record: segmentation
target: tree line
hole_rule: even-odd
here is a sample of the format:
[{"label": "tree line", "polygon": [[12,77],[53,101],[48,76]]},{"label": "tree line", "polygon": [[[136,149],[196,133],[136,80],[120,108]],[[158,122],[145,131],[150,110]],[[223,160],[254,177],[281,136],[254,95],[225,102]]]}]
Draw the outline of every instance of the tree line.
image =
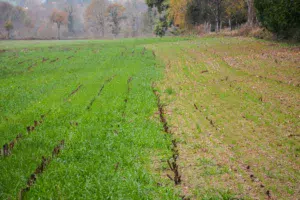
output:
[{"label": "tree line", "polygon": [[230,31],[235,29],[239,29],[244,27],[251,28],[260,26],[272,32],[279,38],[293,38],[300,41],[300,0],[113,0],[11,0],[0,0],[0,38],[46,38],[50,39],[57,38],[84,38],[91,37],[100,38],[150,36],[154,33],[159,36],[163,36],[166,34],[180,34],[192,30],[196,30],[203,33],[216,32],[226,29]]},{"label": "tree line", "polygon": [[156,8],[149,8],[144,0],[117,0],[113,1],[107,0],[48,0],[44,1],[40,0],[12,0],[0,1],[0,38],[35,38],[58,39],[63,38],[101,38],[149,36],[152,36],[155,23],[158,19],[158,13]]},{"label": "tree line", "polygon": [[156,24],[155,31],[157,35],[162,36],[172,27],[181,30],[188,29],[197,26],[201,26],[204,32],[208,32],[213,31],[218,32],[223,28],[229,28],[230,30],[238,28],[242,25],[249,27],[258,26],[262,26],[274,33],[279,37],[286,38],[294,37],[295,39],[299,40],[300,36],[300,0],[145,0],[149,7],[157,7],[160,14],[159,20]]}]

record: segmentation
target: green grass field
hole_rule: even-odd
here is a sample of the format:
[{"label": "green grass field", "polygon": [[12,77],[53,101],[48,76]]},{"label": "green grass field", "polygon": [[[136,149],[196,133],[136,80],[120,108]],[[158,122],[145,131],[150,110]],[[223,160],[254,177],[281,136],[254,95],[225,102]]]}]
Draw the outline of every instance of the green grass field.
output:
[{"label": "green grass field", "polygon": [[[149,39],[102,41],[0,41],[0,143],[1,147],[0,168],[0,199],[206,199],[230,199],[234,197],[242,199],[298,199],[300,192],[300,159],[299,121],[300,111],[299,101],[300,97],[300,54],[299,47],[245,38],[159,38]],[[177,150],[179,155],[177,163],[182,182],[174,187],[174,171],[170,170],[168,163]]]}]

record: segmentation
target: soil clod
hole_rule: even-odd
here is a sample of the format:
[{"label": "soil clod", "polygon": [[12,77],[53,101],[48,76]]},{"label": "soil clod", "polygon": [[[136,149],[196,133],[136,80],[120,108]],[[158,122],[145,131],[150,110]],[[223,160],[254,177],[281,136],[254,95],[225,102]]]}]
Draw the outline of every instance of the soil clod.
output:
[{"label": "soil clod", "polygon": [[198,110],[199,110],[196,104],[194,104],[195,109]]},{"label": "soil clod", "polygon": [[3,150],[3,154],[4,156],[8,156],[10,153],[9,149],[9,145],[6,143],[5,145],[4,143]]},{"label": "soil clod", "polygon": [[50,63],[53,63],[59,60],[59,58],[58,58],[51,60]]}]

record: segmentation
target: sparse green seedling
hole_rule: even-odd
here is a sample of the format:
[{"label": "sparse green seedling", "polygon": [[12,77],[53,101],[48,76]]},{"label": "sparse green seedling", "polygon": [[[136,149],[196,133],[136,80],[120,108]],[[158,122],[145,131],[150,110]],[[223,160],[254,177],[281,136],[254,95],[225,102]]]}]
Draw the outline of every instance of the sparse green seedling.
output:
[{"label": "sparse green seedling", "polygon": [[164,91],[168,94],[171,95],[175,93],[175,92],[172,88],[168,88]]}]

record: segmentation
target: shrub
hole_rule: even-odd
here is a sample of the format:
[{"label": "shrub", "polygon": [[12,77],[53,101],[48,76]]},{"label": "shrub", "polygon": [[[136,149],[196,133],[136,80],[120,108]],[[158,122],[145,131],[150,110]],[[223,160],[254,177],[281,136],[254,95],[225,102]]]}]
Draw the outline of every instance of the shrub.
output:
[{"label": "shrub", "polygon": [[293,38],[299,40],[300,38],[300,11],[299,13],[300,7],[300,1],[292,0],[255,0],[255,6],[257,10],[258,17],[263,26],[267,28],[270,31],[276,34],[278,38]]},{"label": "shrub", "polygon": [[154,31],[157,36],[163,37],[165,35],[168,28],[168,24],[165,17],[161,18],[160,19],[157,23],[156,23]]}]

